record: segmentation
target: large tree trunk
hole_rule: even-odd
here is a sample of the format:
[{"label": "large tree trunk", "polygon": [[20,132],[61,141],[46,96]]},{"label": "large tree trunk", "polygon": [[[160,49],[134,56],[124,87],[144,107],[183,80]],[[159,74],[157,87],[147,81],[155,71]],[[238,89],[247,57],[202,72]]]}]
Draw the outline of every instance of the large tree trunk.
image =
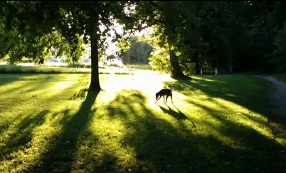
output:
[{"label": "large tree trunk", "polygon": [[196,52],[195,50],[192,60],[190,61],[195,63],[195,72],[197,75],[197,71],[199,74],[200,69],[199,54],[198,49],[196,49]]},{"label": "large tree trunk", "polygon": [[232,59],[229,59],[229,64],[228,62],[229,70],[228,72],[230,73],[233,73],[233,64]]},{"label": "large tree trunk", "polygon": [[179,64],[179,62],[178,58],[175,54],[174,50],[169,50],[170,55],[171,71],[171,76],[176,79],[179,78],[191,78],[187,76],[183,74],[183,73]]},{"label": "large tree trunk", "polygon": [[91,37],[91,79],[90,83],[89,90],[96,91],[101,91],[101,89],[99,79],[98,59],[98,39],[99,39],[97,34],[98,26],[97,27],[98,22],[96,21],[94,21],[93,26],[93,28],[90,35]]},{"label": "large tree trunk", "polygon": [[[175,32],[168,32],[169,34],[167,38],[168,42],[168,48],[170,57],[171,73],[171,77],[175,79],[182,78],[192,78],[190,77],[189,77],[183,74],[183,73],[180,66],[178,57],[175,54],[174,50],[173,50],[171,45],[173,45],[175,39],[174,38],[172,34],[173,33]],[[171,31],[170,29],[169,31]]]}]

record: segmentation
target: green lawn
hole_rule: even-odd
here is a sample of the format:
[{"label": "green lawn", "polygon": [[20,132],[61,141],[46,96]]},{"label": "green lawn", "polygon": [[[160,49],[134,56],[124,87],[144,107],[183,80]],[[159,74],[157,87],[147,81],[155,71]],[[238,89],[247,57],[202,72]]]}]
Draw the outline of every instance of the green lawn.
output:
[{"label": "green lawn", "polygon": [[[77,74],[90,73],[91,71],[90,67],[86,66],[83,65],[85,64],[80,64],[77,63],[73,64],[69,64],[69,66],[37,66],[39,65],[34,66],[30,66],[12,65],[0,64],[0,74],[24,74],[22,73],[31,74],[36,74],[34,73],[41,74],[57,74],[62,73]],[[152,70],[151,66],[150,66],[146,64],[128,64],[122,68],[116,67],[105,66],[99,68],[99,73],[102,74],[107,74],[114,73],[114,72],[118,74],[131,74],[135,70],[140,70],[143,72]],[[114,70],[110,70],[111,67]]]},{"label": "green lawn", "polygon": [[152,70],[152,67],[150,65],[146,64],[128,64],[127,67],[131,69],[147,70]]},{"label": "green lawn", "polygon": [[[164,75],[100,75],[101,85],[105,91],[97,93],[87,91],[90,74],[0,74],[0,172],[81,172],[112,173],[127,172],[138,173],[142,172],[163,173],[210,173],[263,173],[285,171],[281,164],[280,152],[285,150],[286,143],[284,131],[286,126],[286,120],[276,111],[268,110],[267,96],[272,90],[272,85],[267,81],[256,77],[235,75],[203,76],[193,76],[193,80],[174,80]],[[167,84],[171,84],[173,88],[173,96],[174,106],[170,102],[164,106],[162,99],[155,105],[155,93]]]}]

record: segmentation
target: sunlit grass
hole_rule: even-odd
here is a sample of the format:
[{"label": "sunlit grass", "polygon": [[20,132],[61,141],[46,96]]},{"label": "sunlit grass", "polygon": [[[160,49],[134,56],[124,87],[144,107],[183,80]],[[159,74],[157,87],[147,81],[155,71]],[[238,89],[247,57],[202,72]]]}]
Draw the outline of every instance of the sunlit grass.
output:
[{"label": "sunlit grass", "polygon": [[150,65],[146,64],[128,64],[128,66],[127,64],[128,68],[134,69],[147,70],[152,70],[152,67]]},{"label": "sunlit grass", "polygon": [[[249,76],[230,75],[216,76],[194,76],[192,81],[186,80],[175,80],[165,75],[100,75],[101,85],[105,91],[97,93],[87,91],[90,75],[86,74],[24,74],[20,75],[0,75],[0,171],[8,172],[153,172],[159,173],[166,172],[218,172],[283,172],[276,154],[285,149],[285,119],[279,114],[269,111],[268,106],[267,95],[272,91],[270,83],[262,79]],[[174,105],[169,102],[166,106],[162,100],[155,104],[155,93],[168,84],[172,85]]]},{"label": "sunlit grass", "polygon": [[[62,73],[77,74],[86,74],[91,72],[91,68],[87,66],[84,66],[83,64],[79,66],[76,64],[71,65],[67,66],[36,66],[32,66],[14,65],[0,64],[0,74],[52,74],[58,74]],[[128,75],[134,74],[134,70],[143,70],[142,72],[143,74],[145,70],[147,71],[151,71],[152,69],[149,65],[139,64],[130,64],[123,67],[124,68],[114,67],[105,66],[99,68],[99,73],[102,74],[130,74]]]}]

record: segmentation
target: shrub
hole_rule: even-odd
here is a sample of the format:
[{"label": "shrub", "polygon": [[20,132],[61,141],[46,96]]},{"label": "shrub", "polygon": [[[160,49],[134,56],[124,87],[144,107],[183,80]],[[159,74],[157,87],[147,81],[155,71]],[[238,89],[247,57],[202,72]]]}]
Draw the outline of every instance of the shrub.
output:
[{"label": "shrub", "polygon": [[73,68],[83,68],[86,66],[84,64],[78,63],[72,63],[68,64],[68,67]]},{"label": "shrub", "polygon": [[185,75],[189,76],[193,75],[195,70],[196,64],[197,63],[185,63],[180,65],[182,70]]},{"label": "shrub", "polygon": [[158,54],[154,55],[153,55],[149,58],[150,62],[149,65],[155,70],[161,72],[170,74],[171,72],[171,66],[168,54],[167,54],[163,52],[163,53]]}]

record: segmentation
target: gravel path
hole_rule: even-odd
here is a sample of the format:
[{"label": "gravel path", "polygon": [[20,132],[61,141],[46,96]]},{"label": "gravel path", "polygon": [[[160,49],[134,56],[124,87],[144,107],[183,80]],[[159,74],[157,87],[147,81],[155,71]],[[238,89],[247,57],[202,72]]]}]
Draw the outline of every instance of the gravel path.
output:
[{"label": "gravel path", "polygon": [[271,104],[280,108],[280,109],[284,114],[286,117],[286,84],[277,80],[276,78],[269,76],[268,77],[262,76],[258,76],[256,77],[260,77],[270,81],[274,84],[275,90],[270,97]]}]

